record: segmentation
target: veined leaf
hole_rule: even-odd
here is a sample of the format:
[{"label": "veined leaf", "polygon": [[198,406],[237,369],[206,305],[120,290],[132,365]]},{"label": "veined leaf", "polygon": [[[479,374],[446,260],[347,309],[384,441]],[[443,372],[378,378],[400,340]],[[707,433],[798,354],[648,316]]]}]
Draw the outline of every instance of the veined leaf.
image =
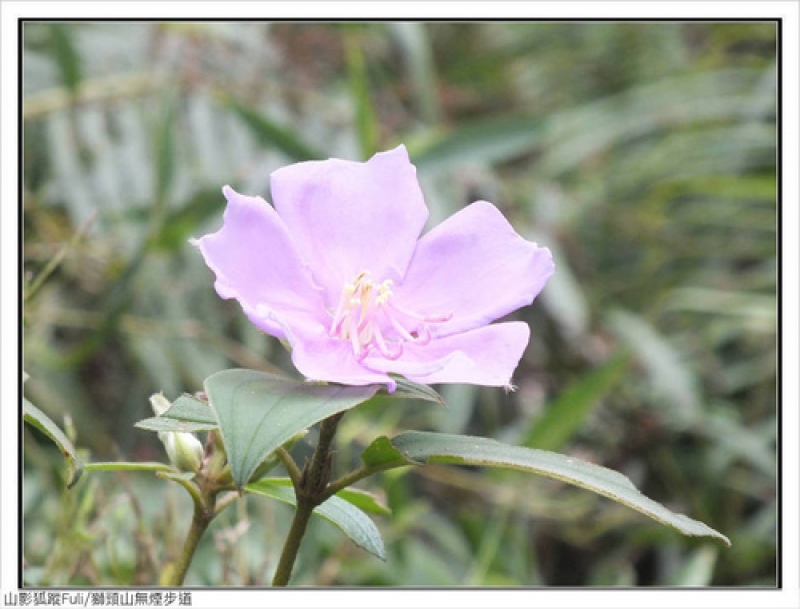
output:
[{"label": "veined leaf", "polygon": [[[362,510],[374,514],[387,515],[391,514],[391,510],[372,493],[360,489],[350,488],[345,488],[334,495],[352,504]],[[250,483],[245,487],[248,489],[259,482],[263,481],[282,486],[293,486],[290,478],[264,478],[259,481]]]},{"label": "veined leaf", "polygon": [[[383,560],[386,559],[384,543],[376,526],[364,512],[354,505],[337,494],[315,508],[313,512],[323,517],[335,525],[357,545]],[[296,505],[296,499],[291,482],[286,479],[263,479],[244,487],[247,491],[267,496],[292,505]]]},{"label": "veined leaf", "polygon": [[401,434],[390,441],[384,437],[380,438],[367,448],[362,456],[362,460],[376,471],[414,464],[454,464],[495,467],[525,471],[542,475],[587,489],[615,500],[687,535],[715,537],[730,545],[729,538],[702,523],[673,512],[642,494],[628,478],[618,472],[561,454],[522,447],[506,445],[488,438],[411,431]]},{"label": "veined leaf", "polygon": [[349,409],[371,398],[379,387],[374,385],[358,387],[335,385],[314,385],[252,370],[234,369],[216,373],[205,380],[205,387],[209,402],[216,415],[235,483],[240,488],[248,481],[257,467],[267,456],[303,430],[326,418]]},{"label": "veined leaf", "polygon": [[206,431],[218,428],[216,418],[208,403],[187,394],[184,394],[175,400],[168,410],[160,416],[148,418],[136,423],[135,426],[147,430],[161,432],[167,431],[186,432]]},{"label": "veined leaf", "polygon": [[66,459],[69,469],[70,474],[67,483],[67,488],[71,488],[79,479],[84,469],[84,465],[78,456],[75,448],[72,443],[58,426],[45,414],[24,397],[22,399],[23,417],[25,421],[38,429],[50,438],[59,448]]}]

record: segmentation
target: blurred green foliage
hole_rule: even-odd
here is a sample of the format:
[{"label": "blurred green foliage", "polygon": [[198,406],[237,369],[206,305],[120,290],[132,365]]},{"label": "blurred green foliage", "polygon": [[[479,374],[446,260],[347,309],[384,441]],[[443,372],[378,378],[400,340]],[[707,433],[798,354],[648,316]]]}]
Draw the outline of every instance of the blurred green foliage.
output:
[{"label": "blurred green foliage", "polygon": [[[558,271],[535,304],[515,315],[532,327],[532,342],[515,376],[516,393],[469,386],[441,386],[449,408],[387,399],[348,413],[339,430],[337,462],[343,469],[378,434],[414,429],[467,433],[566,452],[624,472],[648,495],[729,535],[732,549],[680,536],[614,503],[576,489],[519,474],[438,467],[389,472],[365,484],[370,491],[383,488],[393,516],[378,518],[390,558],[384,564],[356,548],[325,521],[314,522],[296,568],[296,583],[324,585],[541,585],[774,586],[776,582],[776,273],[776,27],[774,23],[151,23],[25,23],[24,28],[24,232],[26,397],[56,421],[71,417],[83,460],[165,458],[154,436],[131,425],[149,414],[148,395],[162,390],[169,398],[200,389],[203,378],[226,367],[292,370],[281,344],[252,327],[235,304],[216,297],[211,274],[186,239],[217,229],[221,221],[223,183],[243,192],[268,195],[269,172],[289,162],[329,156],[358,159],[405,142],[417,167],[434,224],[479,197],[498,204],[521,233],[553,249]],[[29,584],[150,584],[183,537],[191,503],[175,486],[146,474],[88,473],[68,492],[59,453],[37,432],[26,430],[24,480],[24,579]],[[203,541],[186,583],[238,585],[268,583],[288,524],[288,507],[251,496],[223,514]],[[301,442],[294,450],[301,459],[311,446]]]}]

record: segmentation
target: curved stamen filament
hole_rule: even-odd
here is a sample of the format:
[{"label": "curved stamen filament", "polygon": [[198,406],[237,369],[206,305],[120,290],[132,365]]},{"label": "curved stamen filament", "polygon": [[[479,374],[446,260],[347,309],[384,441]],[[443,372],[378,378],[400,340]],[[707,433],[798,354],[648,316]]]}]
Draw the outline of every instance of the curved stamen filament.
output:
[{"label": "curved stamen filament", "polygon": [[399,307],[393,302],[392,281],[386,280],[378,284],[371,279],[370,271],[361,271],[351,283],[345,283],[329,329],[329,335],[350,341],[355,357],[361,360],[368,356],[374,349],[387,359],[397,359],[403,354],[403,343],[428,344],[431,339],[429,324],[443,323],[451,319],[452,315],[438,316],[427,316],[413,313]]}]

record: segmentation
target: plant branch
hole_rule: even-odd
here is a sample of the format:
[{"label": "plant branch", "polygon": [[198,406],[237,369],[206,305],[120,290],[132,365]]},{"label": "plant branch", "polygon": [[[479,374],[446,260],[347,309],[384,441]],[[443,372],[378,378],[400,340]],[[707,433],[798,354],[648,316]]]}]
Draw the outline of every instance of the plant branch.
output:
[{"label": "plant branch", "polygon": [[315,506],[308,502],[304,501],[298,501],[295,513],[289,533],[287,536],[272,583],[273,586],[284,586],[288,585],[300,545]]},{"label": "plant branch", "polygon": [[323,502],[340,491],[367,477],[383,470],[378,468],[371,468],[363,465],[362,467],[347,474],[329,483],[322,495]]},{"label": "plant branch", "polygon": [[195,502],[194,515],[182,549],[177,564],[171,566],[164,575],[161,584],[172,587],[177,587],[182,585],[198,544],[215,515],[215,500],[213,495],[205,495],[202,503]]},{"label": "plant branch", "polygon": [[[280,557],[273,580],[273,586],[284,586],[288,584],[299,549],[309,521],[315,507],[325,500],[324,494],[330,478],[331,466],[331,456],[330,451],[338,425],[344,413],[338,413],[322,421],[317,446],[310,463],[299,473],[298,480],[295,484],[295,492],[297,503],[295,514]],[[281,459],[284,459],[279,450],[278,454]]]},{"label": "plant branch", "polygon": [[276,450],[276,454],[286,469],[296,491],[299,486],[302,473],[289,452],[284,447],[280,447]]},{"label": "plant branch", "polygon": [[237,499],[241,496],[237,491],[231,491],[223,497],[218,501],[216,502],[214,512],[215,517],[220,514],[220,513]]},{"label": "plant branch", "polygon": [[183,479],[177,476],[162,475],[162,472],[159,471],[155,474],[160,478],[170,480],[175,482],[182,486],[190,495],[195,505],[196,506],[204,504],[204,499],[199,489],[195,484],[188,480]]}]

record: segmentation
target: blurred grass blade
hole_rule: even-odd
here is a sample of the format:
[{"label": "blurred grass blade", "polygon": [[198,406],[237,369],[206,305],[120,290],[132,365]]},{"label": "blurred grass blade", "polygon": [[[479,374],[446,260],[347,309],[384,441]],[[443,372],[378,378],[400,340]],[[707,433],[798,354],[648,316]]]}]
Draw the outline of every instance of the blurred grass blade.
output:
[{"label": "blurred grass blade", "polygon": [[82,237],[88,233],[98,214],[96,209],[78,229],[67,243],[65,243],[31,282],[25,290],[23,299],[26,302],[34,296],[44,284],[47,279],[58,267],[70,251],[74,249]]},{"label": "blurred grass blade", "polygon": [[84,464],[78,456],[75,447],[60,428],[44,413],[23,397],[22,402],[22,408],[24,421],[34,426],[51,439],[60,449],[67,462],[69,473],[66,487],[71,488],[77,483],[84,469]]},{"label": "blurred grass blade", "polygon": [[[377,528],[370,518],[359,509],[349,502],[337,496],[333,496],[315,508],[313,512],[324,518],[336,526],[358,546],[374,555],[382,560],[386,560],[386,554],[383,541]],[[296,505],[296,500],[293,488],[282,481],[278,482],[268,479],[264,479],[244,487],[247,491],[270,497],[291,505]]]},{"label": "blurred grass blade", "polygon": [[718,548],[710,545],[705,545],[695,550],[676,575],[668,585],[686,587],[704,587],[710,585],[713,575],[714,569],[718,556]]},{"label": "blurred grass blade", "polygon": [[524,436],[521,442],[524,446],[546,450],[558,450],[571,438],[597,403],[616,387],[629,365],[631,357],[627,351],[619,351],[611,357],[601,366],[585,375],[562,392],[559,396],[532,425]]},{"label": "blurred grass blade", "polygon": [[267,118],[262,114],[230,98],[225,101],[233,113],[241,119],[262,147],[280,151],[293,161],[301,161],[323,159],[328,156],[302,140],[299,136],[289,129],[278,124]]},{"label": "blurred grass blade", "polygon": [[219,214],[224,206],[224,199],[221,193],[221,188],[217,186],[197,191],[181,208],[169,212],[163,226],[153,246],[172,252],[184,248],[190,237],[197,234],[199,228],[208,220]]},{"label": "blurred grass blade", "polygon": [[406,59],[416,98],[417,106],[420,117],[428,124],[435,125],[439,123],[440,113],[437,98],[436,78],[431,43],[426,24],[417,22],[409,22],[402,21],[389,23],[389,25]]},{"label": "blurred grass blade", "polygon": [[490,119],[475,121],[453,131],[432,136],[424,143],[409,143],[409,150],[415,165],[421,170],[433,170],[450,169],[467,163],[492,164],[507,161],[523,154],[533,152],[541,147],[545,130],[541,121],[533,118],[516,117],[509,119]]},{"label": "blurred grass blade", "polygon": [[590,307],[587,298],[579,280],[575,275],[567,258],[562,252],[556,237],[549,234],[541,235],[534,233],[530,236],[538,243],[546,244],[551,251],[558,272],[553,274],[546,288],[539,298],[550,316],[555,319],[563,335],[572,342],[579,342],[587,333],[590,325],[591,317]]},{"label": "blurred grass blade", "polygon": [[155,238],[164,223],[166,210],[165,206],[168,195],[173,185],[177,164],[175,142],[175,125],[177,100],[175,92],[168,90],[163,96],[161,104],[161,115],[158,122],[154,139],[155,153],[154,158],[156,162],[155,172],[155,189],[150,231],[151,237]]},{"label": "blurred grass blade", "polygon": [[355,104],[356,124],[362,156],[366,160],[378,151],[378,139],[379,135],[378,122],[371,98],[369,78],[367,66],[358,33],[358,29],[344,28],[343,34],[350,84]]},{"label": "blurred grass blade", "polygon": [[665,401],[670,407],[671,423],[680,428],[687,426],[701,418],[698,412],[700,400],[698,395],[696,378],[681,353],[648,323],[638,315],[620,310],[615,310],[609,314],[609,322],[613,330],[629,347],[642,363],[647,371],[654,394]]},{"label": "blurred grass blade", "polygon": [[82,64],[80,56],[75,45],[73,24],[61,23],[51,23],[50,28],[53,58],[59,69],[63,85],[72,93],[76,92],[82,80]]}]

